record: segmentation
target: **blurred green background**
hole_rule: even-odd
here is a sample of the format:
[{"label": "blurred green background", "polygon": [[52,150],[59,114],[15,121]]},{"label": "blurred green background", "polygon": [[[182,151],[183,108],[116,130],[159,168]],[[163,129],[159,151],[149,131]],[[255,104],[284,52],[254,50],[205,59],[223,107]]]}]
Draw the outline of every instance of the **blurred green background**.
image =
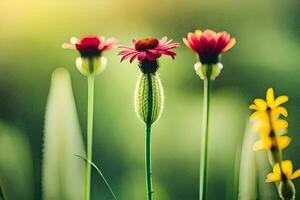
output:
[{"label": "blurred green background", "polygon": [[[217,31],[228,30],[237,40],[237,45],[229,52],[224,55],[222,60],[224,67],[221,76],[214,82],[211,128],[209,147],[209,199],[234,199],[234,163],[242,142],[249,113],[248,106],[255,97],[264,97],[267,87],[274,87],[276,95],[285,94],[291,99],[287,105],[289,112],[289,133],[294,141],[284,152],[284,158],[293,160],[295,167],[300,167],[300,123],[296,120],[300,118],[300,94],[299,90],[300,78],[300,0],[283,1],[275,0],[212,0],[208,1],[196,0],[85,0],[26,0],[0,0],[0,122],[0,182],[8,182],[7,192],[11,199],[42,199],[41,167],[45,108],[49,90],[51,74],[56,67],[65,67],[70,71],[75,99],[82,133],[86,134],[86,105],[87,85],[85,77],[78,72],[74,65],[78,52],[63,50],[61,44],[68,41],[71,36],[80,36],[88,34],[111,36],[118,38],[121,44],[131,45],[131,39],[152,36],[158,37],[167,36],[181,43],[188,32],[198,28],[203,29],[210,28]],[[193,66],[196,61],[195,54],[182,44],[176,51],[178,55],[174,61],[169,58],[161,58],[159,71],[165,92],[165,108],[161,118],[153,127],[153,169],[155,198],[165,200],[192,200],[198,198],[199,158],[203,83],[194,72]],[[108,69],[96,78],[94,142],[94,162],[99,165],[103,172],[109,180],[119,199],[139,200],[145,198],[144,147],[144,124],[135,116],[133,104],[133,92],[139,71],[137,64],[121,63],[116,50],[105,52],[108,62]],[[111,199],[110,195],[96,173],[93,173],[92,199]],[[296,188],[300,191],[300,184],[296,180]],[[264,185],[263,174],[260,182]],[[264,157],[264,152],[259,153]]]}]

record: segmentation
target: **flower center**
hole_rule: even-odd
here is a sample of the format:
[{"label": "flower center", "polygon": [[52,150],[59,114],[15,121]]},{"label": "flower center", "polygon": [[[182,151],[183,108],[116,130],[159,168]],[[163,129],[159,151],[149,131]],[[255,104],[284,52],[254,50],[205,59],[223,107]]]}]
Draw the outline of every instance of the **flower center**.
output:
[{"label": "flower center", "polygon": [[136,50],[140,51],[144,51],[146,50],[156,48],[159,43],[159,41],[155,38],[144,38],[146,39],[142,39],[136,42],[135,47]]}]

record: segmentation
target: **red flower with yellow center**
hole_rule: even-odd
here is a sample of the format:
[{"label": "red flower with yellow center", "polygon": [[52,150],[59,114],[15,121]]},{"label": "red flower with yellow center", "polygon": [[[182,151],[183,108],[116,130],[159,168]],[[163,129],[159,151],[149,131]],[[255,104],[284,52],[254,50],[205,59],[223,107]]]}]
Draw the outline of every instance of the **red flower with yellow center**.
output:
[{"label": "red flower with yellow center", "polygon": [[127,47],[125,46],[120,46],[125,50],[120,51],[119,55],[122,56],[121,61],[125,60],[130,58],[130,63],[131,63],[136,59],[141,62],[145,60],[145,59],[149,61],[153,61],[157,59],[162,55],[166,55],[170,56],[174,59],[176,55],[177,54],[171,50],[179,46],[179,43],[172,43],[172,40],[168,40],[167,37],[164,37],[159,40],[155,38],[151,37],[148,38],[145,38],[138,41],[134,39],[133,42],[134,48]]},{"label": "red flower with yellow center", "polygon": [[66,49],[77,49],[82,57],[96,57],[101,56],[101,53],[112,48],[116,45],[117,41],[116,39],[112,38],[107,39],[106,41],[104,37],[94,36],[85,36],[78,40],[78,39],[74,37],[72,38],[70,43],[64,43],[62,47]]},{"label": "red flower with yellow center", "polygon": [[197,53],[202,64],[215,64],[219,62],[220,56],[223,52],[224,53],[229,50],[234,46],[236,42],[235,38],[231,38],[230,34],[226,32],[219,32],[217,33],[211,30],[208,29],[203,32],[199,30],[197,30],[193,33],[188,33],[187,38],[183,38],[183,42],[190,48],[195,52]]}]

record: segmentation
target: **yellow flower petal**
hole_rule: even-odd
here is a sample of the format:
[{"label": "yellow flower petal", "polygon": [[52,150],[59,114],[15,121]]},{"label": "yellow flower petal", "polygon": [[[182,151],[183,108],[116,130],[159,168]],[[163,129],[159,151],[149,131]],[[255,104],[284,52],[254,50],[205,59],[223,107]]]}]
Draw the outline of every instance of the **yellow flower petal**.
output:
[{"label": "yellow flower petal", "polygon": [[266,180],[265,180],[267,183],[279,181],[281,179],[280,174],[274,173],[269,173],[267,176]]},{"label": "yellow flower petal", "polygon": [[251,104],[249,107],[249,109],[256,110],[258,110],[258,108],[255,104]]},{"label": "yellow flower petal", "polygon": [[273,168],[273,172],[274,174],[278,174],[280,177],[281,173],[280,168],[279,169],[279,164],[277,164],[279,163],[275,164]]},{"label": "yellow flower petal", "polygon": [[273,88],[268,88],[266,95],[266,99],[268,106],[272,108],[274,104],[274,92]]},{"label": "yellow flower petal", "polygon": [[270,138],[268,137],[264,137],[266,138],[256,141],[253,145],[253,150],[256,151],[263,150],[267,150],[271,148],[272,142]]},{"label": "yellow flower petal", "polygon": [[292,175],[293,171],[293,166],[291,161],[289,160],[284,160],[286,161],[282,161],[282,168],[283,172],[286,176],[289,180],[290,179]]},{"label": "yellow flower petal", "polygon": [[256,111],[250,115],[250,120],[255,121],[260,121],[264,119],[265,117],[264,118],[265,113],[260,111]]},{"label": "yellow flower petal", "polygon": [[202,34],[202,31],[200,30],[195,30],[195,34],[197,38],[200,38]]},{"label": "yellow flower petal", "polygon": [[288,115],[287,109],[281,106],[278,107],[273,109],[272,109],[271,113],[273,121],[274,120],[279,119],[277,118],[281,115],[285,117],[289,116]]},{"label": "yellow flower petal", "polygon": [[279,149],[284,149],[290,144],[291,140],[291,138],[287,136],[281,136],[279,137],[277,143],[278,141],[278,145]]},{"label": "yellow flower petal", "polygon": [[257,106],[260,111],[265,111],[267,108],[267,103],[262,99],[255,99],[254,102],[256,106]]},{"label": "yellow flower petal", "polygon": [[280,96],[276,98],[274,104],[274,108],[277,107],[282,104],[287,102],[288,101],[288,97],[286,96]]},{"label": "yellow flower petal", "polygon": [[280,119],[276,120],[273,124],[274,128],[273,126],[275,132],[279,134],[282,134],[286,132],[288,127],[288,122],[282,119]]},{"label": "yellow flower petal", "polygon": [[295,171],[294,172],[290,178],[290,179],[294,179],[300,176],[300,169],[299,169]]},{"label": "yellow flower petal", "polygon": [[257,151],[265,149],[264,148],[263,143],[260,139],[259,141],[256,141],[253,145],[253,151]]}]

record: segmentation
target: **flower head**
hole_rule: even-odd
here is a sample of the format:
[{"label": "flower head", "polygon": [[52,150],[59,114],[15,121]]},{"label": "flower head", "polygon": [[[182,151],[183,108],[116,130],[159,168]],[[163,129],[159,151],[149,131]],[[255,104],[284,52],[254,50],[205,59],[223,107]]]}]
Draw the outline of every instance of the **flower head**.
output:
[{"label": "flower head", "polygon": [[272,87],[267,90],[266,97],[266,101],[262,99],[259,98],[254,100],[254,103],[249,106],[250,110],[251,109],[256,111],[251,115],[251,120],[253,120],[255,124],[254,128],[260,133],[263,135],[269,135],[271,131],[278,133],[285,133],[287,129],[288,125],[287,121],[279,118],[281,115],[285,117],[289,116],[288,115],[287,109],[284,107],[280,105],[288,101],[288,97],[284,95],[280,96],[275,99],[274,95],[274,91]]},{"label": "flower head", "polygon": [[105,38],[100,36],[85,36],[78,40],[77,38],[73,37],[71,38],[70,43],[65,43],[61,46],[66,49],[77,49],[82,57],[96,57],[101,56],[101,53],[112,48],[116,45],[117,41],[116,39],[112,38],[105,40]]},{"label": "flower head", "polygon": [[253,146],[253,150],[255,151],[262,150],[272,150],[273,148],[277,148],[281,150],[286,148],[289,144],[291,142],[291,138],[287,136],[279,136],[276,141],[272,138],[268,136],[262,136],[260,140],[256,141]]},{"label": "flower head", "polygon": [[266,182],[270,182],[285,181],[284,179],[291,180],[296,178],[300,176],[300,169],[297,170],[293,172],[293,166],[291,161],[289,160],[284,160],[286,161],[282,161],[282,168],[283,174],[281,174],[281,172],[280,167],[278,162],[273,168],[273,172],[268,174],[266,180]]},{"label": "flower head", "polygon": [[171,50],[179,46],[179,43],[173,43],[172,40],[168,40],[166,36],[160,39],[149,37],[150,38],[146,38],[138,40],[133,39],[133,42],[134,48],[123,46],[119,47],[125,49],[121,51],[120,51],[119,55],[122,56],[121,61],[125,60],[130,58],[130,63],[131,63],[136,59],[140,62],[145,61],[143,60],[153,61],[157,59],[163,55],[171,56],[174,60],[176,53]]},{"label": "flower head", "polygon": [[197,53],[202,64],[215,64],[219,62],[219,56],[223,53],[224,53],[230,49],[234,46],[236,42],[235,38],[231,38],[230,34],[226,32],[219,32],[217,33],[211,30],[208,29],[203,32],[199,30],[197,30],[193,33],[188,33],[187,38],[183,38],[184,43],[195,52]]},{"label": "flower head", "polygon": [[286,109],[280,106],[282,104],[287,102],[288,101],[288,97],[284,95],[280,96],[275,99],[274,95],[274,91],[273,88],[269,88],[267,91],[266,96],[266,101],[262,99],[256,99],[254,100],[254,104],[251,104],[249,108],[258,111],[265,111],[268,109],[275,110],[277,115],[278,114],[287,115],[287,113]]},{"label": "flower head", "polygon": [[277,152],[287,147],[291,141],[291,138],[287,136],[283,136],[281,135],[287,132],[288,124],[286,120],[280,118],[280,116],[287,117],[288,114],[287,109],[280,105],[288,101],[288,96],[279,96],[275,100],[273,88],[268,88],[266,95],[266,101],[262,99],[255,99],[253,104],[251,104],[249,108],[256,111],[251,115],[250,119],[254,122],[253,127],[256,132],[260,133],[260,139],[254,143],[253,148],[255,151],[260,150],[269,150],[272,152]]},{"label": "flower head", "polygon": [[106,68],[107,60],[106,58],[102,56],[102,52],[108,50],[112,48],[116,45],[117,41],[116,39],[112,38],[105,40],[104,37],[98,36],[85,36],[78,40],[77,38],[73,37],[70,39],[70,43],[65,43],[61,46],[65,49],[76,49],[79,51],[80,55],[81,56],[76,59],[76,65],[78,69],[83,75],[90,76],[95,76],[95,75],[100,73]]}]

